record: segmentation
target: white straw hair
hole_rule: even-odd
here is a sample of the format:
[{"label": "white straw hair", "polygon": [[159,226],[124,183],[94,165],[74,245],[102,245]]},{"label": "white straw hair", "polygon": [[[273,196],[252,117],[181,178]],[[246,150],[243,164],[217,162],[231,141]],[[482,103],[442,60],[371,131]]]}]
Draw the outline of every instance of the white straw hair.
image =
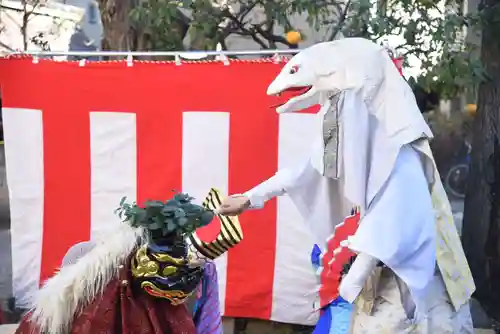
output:
[{"label": "white straw hair", "polygon": [[74,317],[85,307],[101,294],[110,281],[118,277],[120,266],[124,265],[131,252],[138,246],[146,242],[145,232],[143,228],[134,228],[125,222],[114,227],[99,239],[94,242],[86,242],[77,244],[70,248],[63,261],[61,270],[47,281],[39,291],[33,303],[31,321],[37,326],[40,333],[61,334],[69,331]]}]

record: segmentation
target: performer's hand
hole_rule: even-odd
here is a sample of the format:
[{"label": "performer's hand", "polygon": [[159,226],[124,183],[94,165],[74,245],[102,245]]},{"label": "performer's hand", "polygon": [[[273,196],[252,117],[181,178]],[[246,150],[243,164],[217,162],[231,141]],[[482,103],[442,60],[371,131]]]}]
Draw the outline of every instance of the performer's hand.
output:
[{"label": "performer's hand", "polygon": [[239,215],[249,208],[250,204],[250,199],[243,195],[233,195],[223,200],[221,205],[218,209],[216,213],[228,216],[234,216]]}]

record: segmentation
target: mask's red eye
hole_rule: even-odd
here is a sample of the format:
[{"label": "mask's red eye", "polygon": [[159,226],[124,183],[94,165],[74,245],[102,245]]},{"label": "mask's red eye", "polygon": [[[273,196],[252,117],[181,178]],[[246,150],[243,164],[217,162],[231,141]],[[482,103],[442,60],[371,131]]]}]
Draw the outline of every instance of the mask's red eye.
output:
[{"label": "mask's red eye", "polygon": [[299,68],[299,66],[297,65],[293,65],[295,66],[292,66],[290,70],[290,74],[294,74],[298,72]]}]

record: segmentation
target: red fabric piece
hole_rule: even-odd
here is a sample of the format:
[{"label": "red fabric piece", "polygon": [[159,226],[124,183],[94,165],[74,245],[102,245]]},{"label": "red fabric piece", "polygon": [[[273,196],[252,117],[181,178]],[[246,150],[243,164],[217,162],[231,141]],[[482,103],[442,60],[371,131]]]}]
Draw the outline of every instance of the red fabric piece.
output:
[{"label": "red fabric piece", "polygon": [[401,75],[403,75],[403,58],[401,57],[392,59],[393,61],[393,62]]},{"label": "red fabric piece", "polygon": [[[69,247],[79,242],[89,240],[91,231],[90,132],[89,112],[105,112],[132,113],[136,116],[137,154],[137,203],[143,203],[146,199],[163,198],[182,188],[183,113],[188,111],[205,112],[228,112],[230,125],[228,168],[228,193],[241,193],[275,173],[278,166],[279,115],[268,107],[273,104],[273,97],[265,95],[267,87],[285,64],[271,59],[243,60],[232,60],[230,66],[223,66],[220,61],[183,62],[182,67],[173,62],[148,62],[134,61],[134,66],[128,68],[125,61],[99,62],[87,62],[83,68],[76,62],[57,62],[42,58],[35,64],[30,58],[13,57],[0,60],[0,77],[3,107],[42,110],[44,161],[43,233],[41,253],[31,254],[36,261],[41,261],[40,282],[44,282],[54,274]],[[276,201],[271,201],[264,209],[247,213],[241,217],[242,224],[246,226],[244,240],[228,254],[225,290],[225,316],[270,319],[273,307],[273,293],[276,258]],[[68,81],[79,82],[80,90],[68,85]],[[75,219],[68,225],[64,218],[71,215]],[[216,223],[207,230],[219,228]],[[61,163],[61,157],[65,157],[65,163]],[[208,237],[216,232],[208,231]],[[249,165],[248,161],[259,161]],[[75,216],[74,211],[82,212]],[[247,275],[254,272],[259,275]]]},{"label": "red fabric piece", "polygon": [[[120,272],[120,277],[111,281],[107,286],[103,294],[86,307],[75,318],[72,323],[71,330],[68,334],[186,334],[197,334],[192,318],[185,305],[173,306],[167,300],[151,297],[143,291],[133,287],[131,278],[127,268],[123,268]],[[42,334],[29,320],[29,314],[23,318],[15,334]]]},{"label": "red fabric piece", "polygon": [[[349,236],[353,236],[356,232],[359,225],[360,217],[360,213],[357,212],[353,215],[346,217],[343,223],[338,225],[335,229],[333,236],[328,239],[327,244],[327,248],[321,259],[322,270],[320,277],[320,287],[319,291],[320,301],[320,307],[322,308],[328,305],[340,295],[338,290],[343,266],[356,254],[346,247],[341,247],[341,242],[348,239]],[[339,253],[335,254],[335,250],[339,249]]]}]

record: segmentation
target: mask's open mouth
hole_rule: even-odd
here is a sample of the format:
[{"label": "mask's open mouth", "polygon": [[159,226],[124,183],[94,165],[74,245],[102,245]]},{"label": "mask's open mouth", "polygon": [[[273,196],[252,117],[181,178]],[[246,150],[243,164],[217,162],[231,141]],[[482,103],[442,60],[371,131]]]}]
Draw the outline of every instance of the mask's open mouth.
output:
[{"label": "mask's open mouth", "polygon": [[271,106],[273,108],[277,108],[286,104],[290,99],[298,97],[304,95],[312,89],[312,86],[304,86],[302,87],[291,87],[275,95],[279,98],[280,102],[277,103]]}]

